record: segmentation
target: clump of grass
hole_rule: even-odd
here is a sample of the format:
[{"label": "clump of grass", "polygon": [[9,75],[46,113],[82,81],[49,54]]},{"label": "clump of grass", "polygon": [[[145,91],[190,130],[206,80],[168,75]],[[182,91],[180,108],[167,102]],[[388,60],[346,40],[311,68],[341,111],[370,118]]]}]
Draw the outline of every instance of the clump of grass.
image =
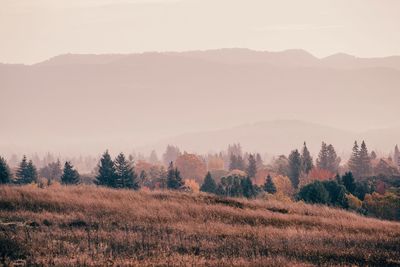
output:
[{"label": "clump of grass", "polygon": [[[125,190],[117,190],[87,186],[37,188],[26,186],[17,187],[3,186],[0,190],[0,220],[14,226],[9,228],[1,228],[1,235],[13,244],[8,247],[13,247],[17,254],[4,254],[4,261],[15,261],[21,258],[34,265],[90,266],[95,265],[187,265],[230,266],[234,265],[283,266],[307,266],[311,264],[324,265],[400,265],[400,224],[361,216],[356,214],[328,207],[270,200],[228,199],[201,193],[197,194],[164,191],[146,192],[136,192]],[[39,222],[31,227],[28,222]]]}]

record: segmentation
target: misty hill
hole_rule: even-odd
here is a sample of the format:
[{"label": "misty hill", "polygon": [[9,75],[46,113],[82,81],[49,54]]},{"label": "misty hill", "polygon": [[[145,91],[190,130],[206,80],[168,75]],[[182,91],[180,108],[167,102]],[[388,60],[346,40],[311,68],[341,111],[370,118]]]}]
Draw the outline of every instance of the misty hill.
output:
[{"label": "misty hill", "polygon": [[[223,49],[206,51],[151,53],[123,55],[62,55],[31,66],[0,64],[0,117],[2,124],[0,135],[0,148],[4,151],[17,150],[21,152],[35,150],[88,153],[101,151],[106,148],[125,149],[146,144],[153,144],[158,140],[188,132],[200,132],[228,128],[248,122],[289,119],[307,121],[336,128],[358,131],[372,128],[383,128],[399,125],[398,109],[400,81],[399,57],[376,59],[361,59],[343,55],[336,55],[323,59],[319,59],[302,50],[292,50],[280,52],[260,52],[243,49]],[[391,141],[384,133],[379,135],[379,140]],[[312,131],[304,132],[304,136],[315,136]],[[237,139],[231,136],[225,136],[226,140]],[[379,144],[379,148],[386,149],[386,145]],[[214,149],[211,145],[203,149]]]},{"label": "misty hill", "polygon": [[351,151],[354,140],[366,140],[370,150],[374,150],[378,152],[383,152],[391,151],[395,143],[399,141],[400,133],[400,129],[394,128],[367,131],[359,133],[307,122],[292,120],[277,120],[275,121],[267,121],[244,125],[220,130],[189,133],[165,139],[147,148],[154,147],[161,151],[169,144],[173,144],[177,145],[184,150],[193,151],[197,151],[205,153],[212,151],[217,152],[221,149],[226,149],[229,144],[240,142],[245,149],[251,151],[263,151],[270,155],[289,154],[290,151],[296,148],[301,148],[304,141],[306,141],[309,148],[314,155],[318,154],[322,141],[333,144],[337,149],[338,153],[348,156]]}]

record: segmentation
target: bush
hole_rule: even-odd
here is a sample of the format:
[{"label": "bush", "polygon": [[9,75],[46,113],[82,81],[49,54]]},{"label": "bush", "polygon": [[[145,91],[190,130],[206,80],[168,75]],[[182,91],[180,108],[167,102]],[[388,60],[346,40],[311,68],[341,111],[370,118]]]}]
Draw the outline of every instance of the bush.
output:
[{"label": "bush", "polygon": [[298,194],[298,199],[302,200],[308,203],[316,203],[325,204],[329,203],[330,199],[329,193],[325,188],[322,182],[318,181],[316,181],[312,183],[305,186],[301,188],[300,192]]},{"label": "bush", "polygon": [[344,208],[348,208],[348,203],[346,195],[346,191],[345,186],[339,185],[336,181],[333,180],[329,181],[322,181],[324,182],[316,181],[303,187],[302,187],[298,195],[298,199],[303,200],[309,203],[314,203],[327,204]]}]

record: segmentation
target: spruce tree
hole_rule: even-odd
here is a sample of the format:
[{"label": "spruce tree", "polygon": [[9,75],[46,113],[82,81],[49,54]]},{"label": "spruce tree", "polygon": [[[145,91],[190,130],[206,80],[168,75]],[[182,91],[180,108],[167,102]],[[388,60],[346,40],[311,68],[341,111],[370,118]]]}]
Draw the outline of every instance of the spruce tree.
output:
[{"label": "spruce tree", "polygon": [[319,169],[322,169],[327,170],[328,168],[328,148],[326,143],[324,142],[322,142],[321,149],[318,155],[318,157],[316,161],[316,164]]},{"label": "spruce tree", "polygon": [[247,198],[251,198],[256,196],[256,191],[251,180],[249,176],[245,177],[247,178],[242,178],[240,182],[240,184],[242,188],[243,196]]},{"label": "spruce tree", "polygon": [[371,160],[368,151],[367,147],[364,141],[362,141],[359,152],[359,164],[360,164],[359,168],[360,174],[359,172],[360,177],[365,177],[370,175],[371,171]]},{"label": "spruce tree", "polygon": [[96,177],[96,184],[98,185],[111,187],[115,187],[115,176],[116,176],[114,163],[112,160],[110,155],[107,150],[102,156],[102,157],[98,166],[98,174]]},{"label": "spruce tree", "polygon": [[167,187],[170,189],[178,189],[184,184],[182,178],[178,169],[176,167],[175,169],[172,161],[171,161],[168,169],[167,178]]},{"label": "spruce tree", "polygon": [[240,170],[245,171],[245,165],[246,165],[244,160],[243,157],[239,155],[238,157],[237,155],[237,169]]},{"label": "spruce tree", "polygon": [[37,178],[37,173],[36,169],[31,160],[28,163],[26,156],[24,155],[22,160],[19,166],[16,174],[17,180],[15,181],[19,184],[28,184],[34,182],[36,182]]},{"label": "spruce tree", "polygon": [[269,175],[268,175],[265,182],[264,187],[264,191],[270,194],[275,194],[277,191],[276,187],[273,181],[271,176]]},{"label": "spruce tree", "polygon": [[343,177],[342,175],[342,182],[344,186],[349,193],[354,194],[356,188],[356,184],[352,173],[351,172],[347,172]]},{"label": "spruce tree", "polygon": [[358,176],[360,172],[360,156],[359,147],[357,143],[357,141],[355,141],[353,146],[352,153],[352,154],[348,162],[348,165],[349,169],[354,176],[358,177]]},{"label": "spruce tree", "polygon": [[7,164],[6,160],[2,157],[0,155],[0,184],[3,184],[10,183],[12,178],[10,170],[8,165]]},{"label": "spruce tree", "polygon": [[207,172],[206,176],[205,177],[204,181],[200,189],[200,191],[205,192],[212,193],[216,193],[217,187],[217,186],[210,172]]},{"label": "spruce tree", "polygon": [[118,188],[127,188],[136,190],[140,188],[139,187],[137,176],[133,168],[130,164],[126,159],[123,153],[120,153],[115,160],[114,164],[115,168],[115,187]]},{"label": "spruce tree", "polygon": [[27,170],[28,175],[29,179],[29,183],[36,182],[38,177],[37,170],[32,161],[31,159],[28,163]]},{"label": "spruce tree", "polygon": [[237,158],[235,154],[232,154],[230,157],[229,170],[232,171],[232,170],[237,169]]},{"label": "spruce tree", "polygon": [[254,178],[256,177],[257,169],[257,163],[255,158],[253,154],[250,154],[248,158],[248,162],[247,173],[250,178]]},{"label": "spruce tree", "polygon": [[306,142],[304,142],[304,144],[301,157],[302,169],[302,171],[306,174],[307,174],[311,171],[314,166],[313,165],[313,160],[308,149],[306,145]]},{"label": "spruce tree", "polygon": [[292,183],[293,187],[297,189],[298,188],[301,171],[301,158],[300,154],[297,149],[295,150],[293,150],[289,156],[289,177]]},{"label": "spruce tree", "polygon": [[64,165],[63,173],[61,177],[61,182],[62,184],[69,185],[78,184],[80,180],[80,176],[77,170],[76,171],[71,163],[72,162],[66,161]]},{"label": "spruce tree", "polygon": [[338,157],[337,156],[336,152],[332,144],[329,144],[327,148],[327,170],[328,170],[333,173],[337,173],[339,168],[339,166],[341,159]]},{"label": "spruce tree", "polygon": [[28,162],[26,156],[24,155],[22,159],[16,172],[16,181],[18,184],[22,184],[29,183],[28,165]]}]

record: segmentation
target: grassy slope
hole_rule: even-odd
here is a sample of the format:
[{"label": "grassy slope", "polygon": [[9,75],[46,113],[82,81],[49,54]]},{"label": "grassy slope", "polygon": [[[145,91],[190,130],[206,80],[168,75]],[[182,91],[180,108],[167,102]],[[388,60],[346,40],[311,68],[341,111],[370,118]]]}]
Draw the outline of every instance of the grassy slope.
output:
[{"label": "grassy slope", "polygon": [[68,265],[140,264],[191,265],[275,265],[345,264],[400,265],[400,223],[362,217],[345,211],[299,203],[287,203],[276,201],[226,199],[204,194],[191,194],[172,192],[134,192],[84,186],[66,188],[58,186],[42,189],[31,186],[19,187],[0,186],[0,254],[7,254],[11,259],[24,258],[30,263]]}]

